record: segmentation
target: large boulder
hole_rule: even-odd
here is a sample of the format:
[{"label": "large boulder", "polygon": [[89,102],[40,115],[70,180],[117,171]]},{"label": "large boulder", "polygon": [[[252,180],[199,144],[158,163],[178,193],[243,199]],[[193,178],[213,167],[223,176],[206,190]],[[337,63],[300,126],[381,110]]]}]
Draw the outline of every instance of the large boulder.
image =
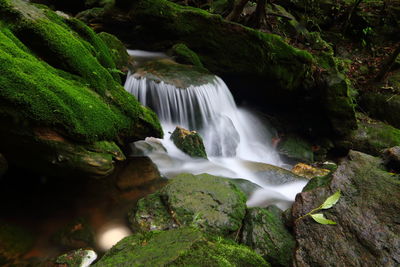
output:
[{"label": "large boulder", "polygon": [[[45,173],[60,175],[60,169],[104,175],[112,172],[113,164],[112,151],[119,150],[116,144],[122,144],[126,141],[138,140],[150,135],[161,137],[162,133],[160,125],[155,114],[142,106],[135,98],[124,91],[120,79],[112,53],[101,38],[81,22],[67,16],[60,16],[43,6],[34,6],[26,1],[18,0],[9,1],[0,0],[0,70],[0,100],[2,104],[0,111],[0,149],[10,162]],[[100,146],[95,144],[102,141]],[[33,158],[33,161],[25,159]]]},{"label": "large boulder", "polygon": [[348,157],[343,159],[328,185],[298,194],[292,209],[293,218],[299,218],[319,206],[330,196],[338,190],[342,192],[338,202],[331,209],[323,210],[326,218],[335,221],[338,225],[323,225],[316,222],[309,216],[294,220],[294,231],[297,244],[293,266],[398,266],[400,262],[400,253],[399,249],[400,241],[400,219],[398,211],[400,207],[400,180],[381,168],[382,160],[360,152],[350,151]]},{"label": "large boulder", "polygon": [[241,242],[255,250],[260,255],[274,266],[291,266],[295,242],[293,237],[286,228],[283,222],[282,213],[278,208],[272,206],[268,209],[258,208],[253,208],[247,209],[246,218],[245,216]]},{"label": "large boulder", "polygon": [[154,230],[164,230],[179,227],[185,225],[196,225],[205,231],[222,235],[229,235],[239,230],[245,215],[246,203],[246,197],[228,178],[218,177],[207,174],[201,174],[196,176],[191,174],[181,174],[174,178],[170,179],[169,183],[159,191],[144,198],[138,201],[137,206],[134,211],[130,214],[130,221],[133,228],[145,231]]},{"label": "large boulder", "polygon": [[204,234],[197,229],[185,227],[184,228],[166,231],[145,233],[139,233],[125,238],[118,243],[101,258],[93,267],[120,266],[255,266],[271,266],[249,248],[224,239],[220,237],[215,237]]},{"label": "large boulder", "polygon": [[345,143],[343,145],[347,146],[354,150],[360,151],[366,153],[376,156],[380,155],[382,150],[386,149],[391,147],[400,145],[400,130],[389,125],[383,122],[372,119],[362,114],[358,114],[358,129],[352,132]]}]

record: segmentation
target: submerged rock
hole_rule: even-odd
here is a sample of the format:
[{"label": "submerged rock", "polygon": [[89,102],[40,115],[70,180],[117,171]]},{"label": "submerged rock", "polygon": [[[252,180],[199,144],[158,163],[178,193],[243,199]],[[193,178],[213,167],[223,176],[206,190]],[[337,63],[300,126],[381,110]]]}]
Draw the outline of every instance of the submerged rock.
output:
[{"label": "submerged rock", "polygon": [[246,203],[246,196],[227,178],[218,177],[207,174],[196,175],[188,174],[181,174],[174,178],[170,179],[167,185],[159,191],[144,198],[138,201],[136,208],[130,215],[130,221],[133,228],[145,231],[154,230],[162,230],[174,228],[186,225],[196,225],[207,232],[216,233],[223,235],[228,235],[239,230],[243,219],[245,215]]},{"label": "submerged rock", "polygon": [[196,131],[190,131],[180,127],[176,127],[170,138],[176,146],[177,147],[182,151],[192,157],[199,158],[203,158],[207,159],[207,155],[205,149],[202,138],[201,137]]},{"label": "submerged rock", "polygon": [[294,221],[294,230],[297,246],[295,251],[294,266],[398,266],[400,262],[400,253],[399,249],[400,239],[400,219],[398,211],[400,207],[400,181],[387,172],[381,169],[382,160],[359,152],[350,151],[348,157],[343,159],[329,184],[297,195],[292,211],[293,218],[298,218],[320,205],[330,196],[338,190],[342,192],[338,202],[330,209],[322,211],[326,218],[335,221],[338,225],[320,225],[308,216]]},{"label": "submerged rock", "polygon": [[274,266],[291,266],[295,244],[293,236],[289,233],[284,224],[282,217],[282,211],[275,207],[270,207],[270,210],[261,208],[252,208],[248,209],[244,221],[241,243],[249,246]]},{"label": "submerged rock", "polygon": [[[0,99],[3,104],[1,110],[0,149],[11,163],[56,176],[72,169],[77,172],[89,173],[105,175],[110,173],[113,167],[112,157],[103,155],[104,147],[99,151],[93,148],[98,142],[105,141],[115,146],[126,141],[138,140],[150,135],[162,137],[162,130],[155,114],[142,106],[135,98],[127,93],[120,84],[120,78],[116,70],[116,63],[110,50],[101,38],[83,23],[76,19],[58,15],[44,6],[35,6],[26,1],[19,0],[11,1],[0,0],[0,66],[1,86]],[[51,134],[38,134],[38,130],[51,129]],[[24,151],[29,155],[25,155],[19,151]]]},{"label": "submerged rock", "polygon": [[204,234],[197,229],[186,227],[179,229],[158,232],[140,233],[124,238],[106,253],[93,267],[114,266],[252,266],[256,267],[263,266],[271,266],[258,255],[247,247],[235,243],[224,239],[220,237],[209,236]]}]

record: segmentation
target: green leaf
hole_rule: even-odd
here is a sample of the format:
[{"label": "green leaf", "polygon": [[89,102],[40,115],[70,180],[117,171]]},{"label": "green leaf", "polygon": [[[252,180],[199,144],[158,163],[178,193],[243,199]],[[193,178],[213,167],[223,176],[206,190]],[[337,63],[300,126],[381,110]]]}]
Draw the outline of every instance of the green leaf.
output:
[{"label": "green leaf", "polygon": [[339,189],[338,191],[326,199],[324,203],[320,206],[320,209],[328,209],[330,208],[337,203],[341,195],[341,193]]},{"label": "green leaf", "polygon": [[334,225],[337,223],[331,220],[327,219],[326,219],[322,213],[318,213],[316,214],[312,214],[310,215],[314,220],[320,224],[327,225]]}]

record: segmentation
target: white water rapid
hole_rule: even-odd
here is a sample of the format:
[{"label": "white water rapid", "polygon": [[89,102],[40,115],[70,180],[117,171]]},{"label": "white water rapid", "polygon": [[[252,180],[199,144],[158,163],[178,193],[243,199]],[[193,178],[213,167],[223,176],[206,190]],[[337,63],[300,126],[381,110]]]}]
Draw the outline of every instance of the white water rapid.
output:
[{"label": "white water rapid", "polygon": [[[184,89],[178,88],[173,85],[154,81],[135,74],[129,74],[125,86],[126,90],[137,97],[142,104],[151,108],[157,113],[164,130],[164,139],[148,138],[144,141],[136,142],[134,151],[140,151],[151,158],[158,167],[161,173],[167,177],[172,177],[177,174],[184,172],[196,174],[205,173],[234,178],[242,178],[248,180],[262,188],[257,190],[248,201],[248,206],[263,206],[275,204],[282,208],[287,208],[304,186],[306,182],[301,180],[291,181],[275,179],[266,179],[264,174],[267,164],[278,166],[283,165],[271,144],[272,136],[262,121],[250,112],[237,107],[232,95],[223,80],[212,75],[209,83],[196,86],[192,85]],[[191,158],[177,148],[170,139],[170,135],[177,125],[190,130],[197,130],[203,138],[209,160]],[[154,54],[141,51],[128,51],[138,59],[139,64],[150,59],[165,57],[158,53]]]}]

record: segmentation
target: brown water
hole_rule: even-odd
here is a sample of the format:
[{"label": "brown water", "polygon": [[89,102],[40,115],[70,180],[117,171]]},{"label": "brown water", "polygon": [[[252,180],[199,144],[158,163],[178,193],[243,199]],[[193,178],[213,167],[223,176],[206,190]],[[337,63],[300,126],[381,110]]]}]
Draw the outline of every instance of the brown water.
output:
[{"label": "brown water", "polygon": [[35,241],[31,251],[20,257],[27,258],[37,257],[41,259],[54,257],[73,249],[88,246],[93,248],[98,252],[102,252],[97,242],[93,245],[78,239],[68,239],[61,242],[54,237],[63,229],[67,229],[70,233],[81,230],[86,227],[90,227],[96,240],[104,229],[111,224],[123,226],[127,226],[127,214],[134,206],[137,200],[157,190],[165,184],[165,180],[160,178],[157,171],[151,170],[155,167],[145,158],[138,158],[134,160],[129,160],[119,166],[114,174],[108,177],[100,179],[84,178],[46,178],[14,168],[10,170],[8,174],[0,180],[0,221],[24,228],[33,234]]}]

